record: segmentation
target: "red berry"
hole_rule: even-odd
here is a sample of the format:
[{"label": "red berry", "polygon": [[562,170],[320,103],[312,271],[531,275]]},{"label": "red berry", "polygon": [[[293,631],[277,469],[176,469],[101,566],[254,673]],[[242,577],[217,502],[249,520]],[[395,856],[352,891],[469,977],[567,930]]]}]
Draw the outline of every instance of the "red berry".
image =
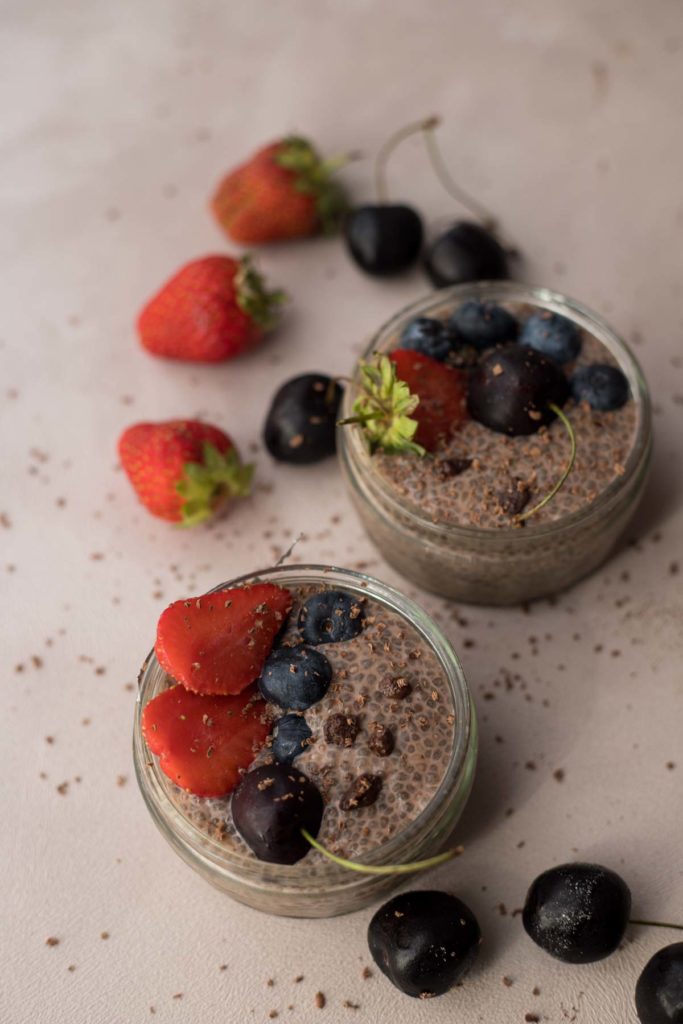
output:
[{"label": "red berry", "polygon": [[253,687],[236,696],[206,696],[189,692],[182,686],[174,686],[155,697],[145,706],[142,717],[142,732],[149,749],[158,756],[160,769],[179,787],[201,797],[221,797],[231,792],[239,782],[243,771],[247,769],[269,734],[270,724],[265,714],[265,707]]},{"label": "red berry", "polygon": [[199,597],[176,601],[164,610],[158,622],[155,651],[162,668],[175,680],[190,690],[205,694],[237,694],[258,678],[275,639],[291,609],[293,595],[287,590],[270,583],[257,583],[243,587],[223,590]]},{"label": "red berry", "polygon": [[389,354],[395,364],[398,377],[408,385],[411,392],[419,397],[419,405],[412,415],[419,425],[414,440],[429,451],[433,451],[441,439],[446,438],[467,418],[466,395],[466,374],[432,358],[412,350],[396,349]]},{"label": "red berry", "polygon": [[252,468],[241,463],[237,450],[229,436],[216,427],[193,420],[174,420],[161,423],[139,423],[126,429],[118,441],[118,451],[122,466],[143,505],[155,516],[185,525],[194,525],[211,517],[232,497],[245,496],[249,490]]},{"label": "red berry", "polygon": [[275,322],[275,310],[284,297],[282,292],[266,292],[262,279],[253,268],[248,256],[238,260],[223,256],[209,256],[188,263],[178,271],[144,307],[138,319],[138,330],[142,346],[155,355],[168,358],[201,362],[217,362],[230,359],[253,347]]}]

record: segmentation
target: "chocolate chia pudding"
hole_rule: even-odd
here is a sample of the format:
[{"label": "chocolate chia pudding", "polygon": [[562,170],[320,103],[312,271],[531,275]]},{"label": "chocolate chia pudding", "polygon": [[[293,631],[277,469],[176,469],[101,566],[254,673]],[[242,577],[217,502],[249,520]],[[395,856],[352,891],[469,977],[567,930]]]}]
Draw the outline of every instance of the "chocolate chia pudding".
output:
[{"label": "chocolate chia pudding", "polygon": [[[329,589],[351,595],[361,612],[363,625],[358,635],[336,642],[305,644],[325,656],[333,673],[326,695],[301,712],[258,699],[274,726],[283,716],[294,713],[304,718],[311,734],[291,764],[293,773],[304,773],[319,789],[325,806],[317,839],[336,855],[369,863],[403,863],[433,855],[447,842],[469,792],[476,753],[476,735],[469,695],[460,669],[447,642],[420,609],[386,586],[360,574],[317,567],[282,567],[257,577],[287,588],[295,598],[285,631],[278,640],[278,649],[296,649],[301,643],[298,621],[301,608],[311,596]],[[230,797],[210,798],[186,793],[162,774],[137,730],[135,742],[139,783],[154,818],[181,855],[219,888],[260,909],[299,916],[325,916],[361,907],[397,883],[397,877],[360,875],[336,866],[313,849],[295,864],[266,863],[254,854],[234,826]],[[140,701],[142,707],[173,684],[152,655],[142,672]],[[249,768],[249,772],[275,763],[272,732]]]},{"label": "chocolate chia pudding", "polygon": [[[492,303],[513,316],[521,333],[529,317],[558,315],[571,324],[579,353],[559,367],[569,393],[562,409],[575,434],[576,456],[564,484],[541,506],[568,468],[572,447],[565,420],[556,417],[535,432],[508,436],[468,415],[424,457],[414,454],[369,453],[358,426],[339,430],[340,457],[356,508],[366,529],[389,562],[415,583],[441,595],[475,603],[511,604],[560,591],[596,568],[608,555],[636,507],[646,480],[651,444],[649,396],[640,371],[627,347],[601,320],[572,301],[548,291],[505,282],[489,282],[443,290],[399,313],[376,335],[364,357],[411,347],[400,340],[407,326],[421,316],[445,321],[468,300]],[[598,364],[614,369],[626,388],[625,399],[618,408],[602,411],[570,393],[576,373]],[[465,348],[444,361],[456,365],[486,358]],[[352,416],[353,388],[345,398],[344,417]],[[460,370],[463,380],[471,380],[472,369]]]}]

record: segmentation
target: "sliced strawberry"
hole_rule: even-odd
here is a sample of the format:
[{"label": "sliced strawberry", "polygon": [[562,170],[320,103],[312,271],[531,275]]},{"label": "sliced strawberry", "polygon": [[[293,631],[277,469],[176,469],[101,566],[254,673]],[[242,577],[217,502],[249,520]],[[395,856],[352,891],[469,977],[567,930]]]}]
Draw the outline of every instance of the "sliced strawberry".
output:
[{"label": "sliced strawberry", "polygon": [[196,598],[177,601],[164,610],[158,622],[155,652],[162,667],[171,677],[189,690],[204,694],[237,694],[257,678],[292,605],[292,595],[288,590],[269,583],[261,583],[238,588],[222,590]]},{"label": "sliced strawberry", "polygon": [[202,797],[221,797],[232,791],[240,780],[240,773],[248,768],[269,734],[270,725],[255,686],[236,696],[206,696],[188,692],[183,686],[175,686],[155,697],[145,706],[142,717],[142,732],[149,749],[158,756],[160,769],[180,788]]},{"label": "sliced strawberry", "polygon": [[398,377],[408,385],[411,392],[419,397],[419,405],[412,415],[419,425],[414,440],[429,451],[433,451],[441,438],[447,437],[467,418],[466,395],[466,374],[461,371],[451,368],[432,358],[412,350],[396,349],[389,354],[396,366]]}]

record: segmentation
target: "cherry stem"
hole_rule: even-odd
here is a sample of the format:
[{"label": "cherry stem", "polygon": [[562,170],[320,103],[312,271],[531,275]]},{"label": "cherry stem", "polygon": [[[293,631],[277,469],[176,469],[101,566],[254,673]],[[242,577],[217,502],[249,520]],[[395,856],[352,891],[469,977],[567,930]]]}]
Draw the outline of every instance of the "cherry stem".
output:
[{"label": "cherry stem", "polygon": [[437,866],[461,855],[464,851],[464,847],[458,846],[428,859],[404,864],[375,866],[367,865],[335,855],[313,837],[307,830],[302,828],[301,833],[312,847],[334,863],[349,870],[372,875],[384,875],[407,874]]},{"label": "cherry stem", "polygon": [[653,921],[631,919],[628,924],[635,925],[671,929],[683,931],[683,925]]},{"label": "cherry stem", "polygon": [[577,450],[576,437],[572,424],[561,408],[554,403],[548,403],[548,407],[553,411],[563,424],[569,437],[571,449],[567,464],[560,478],[553,487],[535,506],[516,517],[516,522],[523,522],[535,514],[551,501],[561,488],[567,479],[574,465]]},{"label": "cherry stem", "polygon": [[387,202],[386,165],[389,157],[395,148],[405,139],[418,132],[428,132],[440,123],[440,119],[434,115],[418,122],[414,122],[397,131],[384,142],[377,154],[375,161],[375,185],[377,198],[380,203]]},{"label": "cherry stem", "polygon": [[300,533],[293,541],[286,551],[283,552],[274,564],[274,569],[284,564],[292,554],[295,548],[304,538],[304,534]]},{"label": "cherry stem", "polygon": [[495,233],[497,226],[496,218],[477,200],[459,186],[453,179],[444,161],[433,131],[434,124],[424,129],[424,140],[430,162],[436,176],[447,193],[479,219],[488,231]]}]

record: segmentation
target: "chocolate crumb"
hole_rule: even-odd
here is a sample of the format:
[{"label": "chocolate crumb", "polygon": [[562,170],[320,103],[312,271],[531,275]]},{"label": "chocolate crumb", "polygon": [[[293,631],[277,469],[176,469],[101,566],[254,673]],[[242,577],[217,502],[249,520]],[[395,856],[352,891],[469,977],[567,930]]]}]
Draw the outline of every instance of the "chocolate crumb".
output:
[{"label": "chocolate crumb", "polygon": [[553,773],[553,778],[558,782],[564,781],[565,776],[565,772],[562,768],[557,768]]},{"label": "chocolate crumb", "polygon": [[395,744],[394,736],[391,730],[384,724],[377,722],[372,722],[368,729],[370,737],[368,743],[369,749],[378,756],[383,757],[389,756],[393,752]]},{"label": "chocolate crumb", "polygon": [[360,1004],[354,1003],[347,999],[345,999],[341,1005],[345,1008],[356,1010],[360,1009]]},{"label": "chocolate crumb", "polygon": [[341,713],[335,713],[328,716],[324,725],[324,734],[326,741],[330,744],[347,748],[353,745],[360,730],[360,723],[358,717],[354,715],[348,715]]},{"label": "chocolate crumb", "polygon": [[49,936],[45,941],[45,945],[52,947],[56,946],[60,943],[60,939],[53,936]]},{"label": "chocolate crumb", "polygon": [[373,972],[368,966],[364,966],[361,975],[364,981],[372,977],[373,977]]},{"label": "chocolate crumb", "polygon": [[541,990],[538,986],[534,986],[532,990],[532,994],[535,996],[539,996],[541,994]]},{"label": "chocolate crumb", "polygon": [[531,492],[527,484],[519,480],[513,480],[497,493],[496,498],[497,504],[500,512],[506,515],[513,516],[519,515],[523,510],[529,501]]},{"label": "chocolate crumb", "polygon": [[472,466],[472,458],[461,458],[439,459],[434,463],[434,468],[438,475],[443,479],[460,475]]},{"label": "chocolate crumb", "polygon": [[110,935],[110,933],[106,931],[104,931],[100,933],[100,938],[105,941],[109,939]]},{"label": "chocolate crumb", "polygon": [[503,985],[506,987],[511,987],[513,984],[513,979],[507,976],[503,976],[502,981]]},{"label": "chocolate crumb", "polygon": [[326,998],[324,994],[320,991],[315,994],[314,1001],[316,1008],[321,1009],[325,1008],[326,1002]]},{"label": "chocolate crumb", "polygon": [[540,1018],[537,1014],[533,1013],[526,1013],[524,1018],[525,1022],[529,1022],[529,1024],[537,1024],[540,1022]]},{"label": "chocolate crumb", "polygon": [[399,676],[397,677],[387,677],[380,683],[380,692],[386,697],[397,700],[402,700],[409,696],[412,691],[412,685],[405,677]]},{"label": "chocolate crumb", "polygon": [[304,975],[297,975],[294,979],[294,983],[299,984],[297,983],[301,983],[304,979]]},{"label": "chocolate crumb", "polygon": [[377,800],[382,788],[382,780],[380,776],[363,773],[357,777],[341,798],[340,803],[341,809],[347,811],[369,806]]}]

